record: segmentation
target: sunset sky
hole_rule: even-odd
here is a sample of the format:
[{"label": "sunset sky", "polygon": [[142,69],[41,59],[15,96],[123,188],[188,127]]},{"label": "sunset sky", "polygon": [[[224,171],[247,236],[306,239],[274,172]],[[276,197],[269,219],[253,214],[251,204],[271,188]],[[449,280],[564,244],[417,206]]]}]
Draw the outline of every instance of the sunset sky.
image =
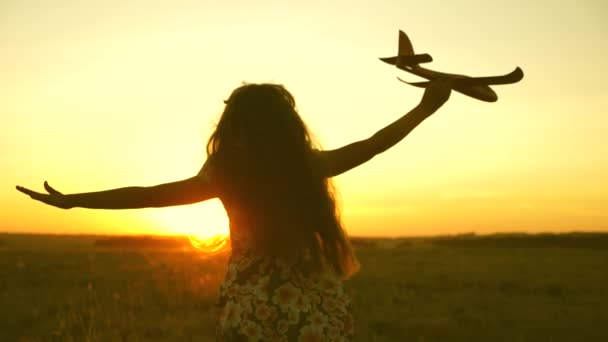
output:
[{"label": "sunset sky", "polygon": [[300,113],[325,148],[332,149],[369,136],[413,108],[423,91],[398,82],[395,77],[417,79],[377,60],[396,53],[398,29],[407,32],[417,52],[432,54],[434,62],[425,66],[436,70],[482,76],[506,73],[520,65],[526,75],[520,84],[496,87],[498,103],[483,103],[454,92],[449,102],[397,146],[358,168],[336,178],[345,226],[351,235],[419,235],[524,231],[531,232],[608,230],[608,2],[598,1],[381,1],[282,1],[56,0],[52,1],[2,0],[0,10],[0,232],[102,233],[107,234],[175,234],[218,231],[226,227],[227,218],[218,200],[177,208],[112,211],[77,209],[66,211],[43,205],[14,190],[15,184],[41,191],[44,179],[64,193],[92,191],[134,185],[151,185],[192,177],[205,161],[204,145],[231,91],[243,82],[281,82],[295,95]]}]

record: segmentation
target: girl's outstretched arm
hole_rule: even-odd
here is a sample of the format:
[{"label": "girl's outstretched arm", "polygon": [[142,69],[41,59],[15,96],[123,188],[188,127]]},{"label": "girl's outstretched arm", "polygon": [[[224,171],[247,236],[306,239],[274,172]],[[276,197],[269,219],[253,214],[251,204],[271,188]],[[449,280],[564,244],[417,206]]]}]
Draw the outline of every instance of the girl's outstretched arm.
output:
[{"label": "girl's outstretched arm", "polygon": [[405,115],[379,131],[369,138],[364,140],[358,141],[334,150],[320,151],[318,156],[326,177],[332,177],[341,174],[370,160],[376,155],[385,151],[399,142],[424,120],[440,108],[449,98],[451,91],[450,86],[448,82],[434,82],[426,88],[421,103]]},{"label": "girl's outstretched arm", "polygon": [[162,207],[189,204],[198,202],[217,197],[212,183],[206,171],[206,163],[198,175],[184,180],[147,187],[127,187],[95,192],[70,194],[63,194],[53,188],[45,181],[44,186],[47,193],[40,193],[17,185],[18,190],[30,196],[31,198],[56,207],[67,209],[78,207],[96,209],[131,209],[151,207]]}]

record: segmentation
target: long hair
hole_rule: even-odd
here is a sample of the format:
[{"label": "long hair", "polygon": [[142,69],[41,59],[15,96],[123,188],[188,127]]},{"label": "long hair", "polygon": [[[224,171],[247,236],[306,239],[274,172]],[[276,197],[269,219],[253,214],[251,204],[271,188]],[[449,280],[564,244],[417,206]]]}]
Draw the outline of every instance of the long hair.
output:
[{"label": "long hair", "polygon": [[358,263],[342,226],[334,195],[334,189],[330,180],[323,175],[314,151],[317,147],[297,111],[294,98],[281,84],[246,84],[234,90],[226,102],[225,108],[215,130],[207,142],[207,157],[218,160],[218,169],[225,191],[237,200],[240,219],[257,226],[250,227],[256,247],[267,255],[294,258],[301,255],[309,255],[315,270],[320,271],[329,268],[345,279],[358,270]]}]

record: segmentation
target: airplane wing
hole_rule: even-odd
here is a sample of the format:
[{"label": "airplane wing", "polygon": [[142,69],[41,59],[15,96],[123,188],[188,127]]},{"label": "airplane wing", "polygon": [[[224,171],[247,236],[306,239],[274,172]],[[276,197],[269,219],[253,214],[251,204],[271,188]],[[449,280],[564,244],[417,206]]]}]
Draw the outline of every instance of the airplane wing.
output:
[{"label": "airplane wing", "polygon": [[398,80],[402,82],[415,87],[424,88],[430,84],[431,83],[430,81],[414,82],[409,82],[399,77],[397,77]]},{"label": "airplane wing", "polygon": [[507,74],[498,76],[480,77],[473,77],[456,80],[457,85],[500,85],[516,83],[523,79],[524,74],[521,68],[517,67],[512,72]]},{"label": "airplane wing", "polygon": [[398,60],[402,65],[416,65],[416,64],[432,62],[433,61],[432,57],[428,54],[415,54],[417,55],[399,56],[379,58],[383,62],[393,65],[397,65]]},{"label": "airplane wing", "polygon": [[[488,85],[500,85],[516,83],[523,79],[523,72],[521,68],[517,67],[515,70],[510,73],[504,75],[484,77],[464,77],[452,80],[453,86],[465,86]],[[409,82],[397,77],[399,81],[417,87],[425,87],[432,81],[413,82]]]}]

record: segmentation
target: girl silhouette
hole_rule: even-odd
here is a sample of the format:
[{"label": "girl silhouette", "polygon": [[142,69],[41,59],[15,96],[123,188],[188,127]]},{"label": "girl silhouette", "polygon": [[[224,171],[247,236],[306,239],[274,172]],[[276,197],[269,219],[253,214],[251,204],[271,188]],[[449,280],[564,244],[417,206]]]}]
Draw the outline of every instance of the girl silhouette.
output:
[{"label": "girl silhouette", "polygon": [[147,187],[128,187],[89,193],[63,194],[44,182],[45,194],[17,186],[18,190],[41,202],[64,209],[76,207],[100,209],[125,209],[184,205],[219,197],[229,217],[232,252],[227,271],[219,292],[218,307],[217,336],[220,341],[260,340],[265,341],[337,341],[352,340],[353,322],[348,295],[344,292],[342,281],[357,271],[359,266],[336,210],[330,178],[336,176],[364,163],[397,143],[448,100],[451,90],[446,82],[434,82],[426,90],[419,105],[402,117],[368,138],[334,150],[319,150],[313,143],[305,126],[296,109],[294,98],[283,86],[274,84],[247,84],[235,89],[228,99],[223,113],[207,144],[207,160],[198,174],[190,179]]}]

